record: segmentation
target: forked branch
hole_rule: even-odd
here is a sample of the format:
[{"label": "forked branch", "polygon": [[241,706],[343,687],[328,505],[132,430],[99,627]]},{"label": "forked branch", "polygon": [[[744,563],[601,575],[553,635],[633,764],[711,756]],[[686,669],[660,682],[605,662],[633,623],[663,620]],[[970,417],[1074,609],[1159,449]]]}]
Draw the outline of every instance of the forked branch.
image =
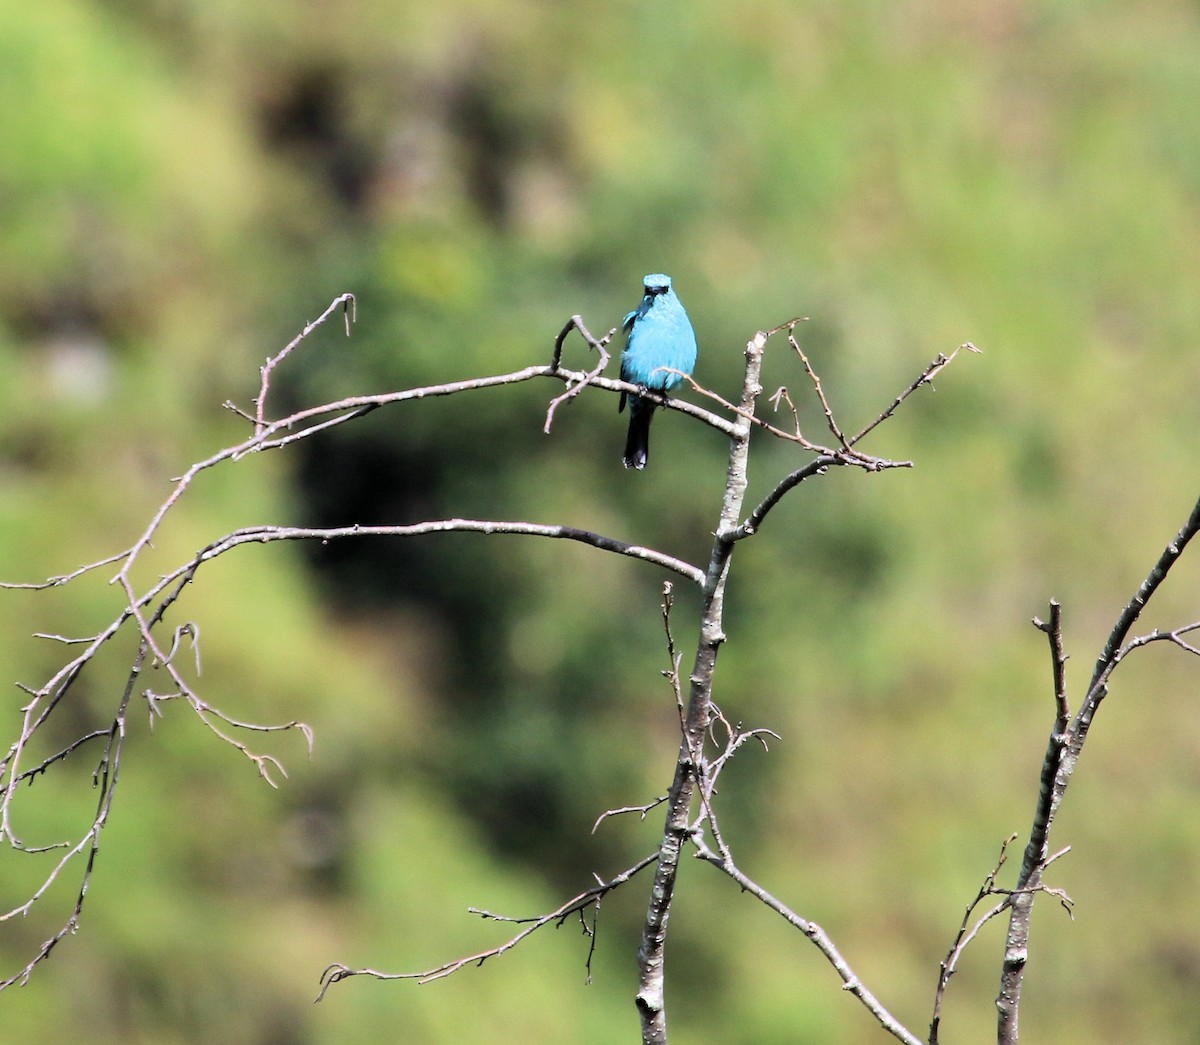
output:
[{"label": "forked branch", "polygon": [[1129,654],[1156,641],[1168,640],[1190,652],[1195,652],[1182,637],[1200,625],[1190,624],[1164,633],[1156,631],[1144,636],[1128,639],[1133,625],[1200,529],[1200,499],[1185,523],[1166,547],[1120,613],[1098,657],[1088,689],[1074,717],[1070,716],[1063,671],[1065,660],[1058,603],[1051,602],[1049,623],[1034,621],[1048,636],[1051,646],[1055,717],[1042,767],[1034,816],[1016,887],[1008,907],[1010,915],[998,998],[998,1041],[1003,1045],[1014,1045],[1018,1041],[1020,1001],[1029,952],[1029,933],[1035,897],[1042,887],[1043,872],[1057,855],[1051,856],[1049,840],[1054,818],[1065,796],[1096,713],[1108,693],[1113,673]]}]

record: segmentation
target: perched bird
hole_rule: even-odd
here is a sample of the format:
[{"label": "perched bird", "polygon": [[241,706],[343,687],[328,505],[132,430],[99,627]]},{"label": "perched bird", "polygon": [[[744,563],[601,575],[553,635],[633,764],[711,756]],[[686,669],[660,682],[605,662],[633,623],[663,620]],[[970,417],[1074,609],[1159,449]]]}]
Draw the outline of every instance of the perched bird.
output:
[{"label": "perched bird", "polygon": [[[661,274],[651,274],[644,277],[644,296],[640,306],[625,317],[623,327],[628,336],[621,360],[620,379],[648,390],[665,392],[677,386],[685,375],[691,375],[697,359],[697,345],[693,329],[683,306],[672,288],[671,277]],[[630,420],[623,460],[625,468],[643,469],[647,463],[649,427],[656,404],[634,394],[630,402]],[[619,412],[625,408],[627,394],[621,393]]]}]

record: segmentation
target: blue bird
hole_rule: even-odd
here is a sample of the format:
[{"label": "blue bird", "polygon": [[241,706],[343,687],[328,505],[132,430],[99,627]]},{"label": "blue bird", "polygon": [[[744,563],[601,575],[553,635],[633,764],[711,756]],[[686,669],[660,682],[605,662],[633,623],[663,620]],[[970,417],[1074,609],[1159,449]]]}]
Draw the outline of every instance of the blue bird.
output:
[{"label": "blue bird", "polygon": [[[647,390],[665,392],[678,386],[685,375],[691,375],[697,359],[697,345],[694,332],[684,307],[672,288],[671,278],[663,273],[644,276],[644,296],[640,306],[625,317],[623,327],[628,336],[621,360],[620,379]],[[643,469],[647,463],[649,427],[656,404],[634,394],[630,402],[630,420],[623,462],[626,468]],[[626,393],[621,393],[619,412],[626,406]]]}]

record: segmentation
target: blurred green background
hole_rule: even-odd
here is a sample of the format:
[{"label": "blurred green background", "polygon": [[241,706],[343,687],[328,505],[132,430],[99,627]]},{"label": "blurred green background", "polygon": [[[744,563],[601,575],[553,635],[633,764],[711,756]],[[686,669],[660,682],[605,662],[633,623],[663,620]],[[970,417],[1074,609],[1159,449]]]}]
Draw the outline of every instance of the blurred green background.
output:
[{"label": "blurred green background", "polygon": [[[875,476],[840,471],[797,491],[735,560],[717,699],[731,719],[781,733],[769,754],[746,748],[722,778],[723,824],[745,871],[828,931],[885,1005],[923,1034],[940,960],[1005,835],[1028,830],[1052,707],[1045,640],[1027,621],[1062,599],[1076,696],[1114,617],[1194,503],[1200,319],[1200,8],[1184,1],[725,3],[339,2],[251,5],[219,0],[45,0],[0,9],[0,576],[35,581],[129,546],[187,464],[245,436],[224,400],[249,405],[262,363],[343,290],[359,296],[359,321],[349,341],[336,320],[309,339],[278,376],[275,409],[544,363],[563,320],[576,311],[603,332],[635,305],[644,272],[670,272],[699,332],[699,381],[735,395],[743,346],[755,330],[804,314],[801,337],[846,428],[869,421],[934,355],[970,338],[984,354],[961,358],[866,446],[917,467]],[[330,961],[410,971],[496,944],[507,932],[466,915],[469,904],[519,916],[544,911],[652,850],[661,817],[591,823],[604,808],[649,801],[669,783],[677,735],[659,620],[661,571],[559,543],[456,535],[419,541],[240,549],[204,570],[171,621],[200,623],[204,696],[236,718],[312,723],[314,758],[290,735],[261,741],[292,773],[278,792],[174,703],[151,731],[140,706],[80,931],[0,1006],[6,1040],[118,1042],[626,1042],[637,1038],[635,949],[648,878],[605,900],[590,987],[578,925],[540,934],[513,953],[429,987],[351,980],[314,1007],[318,973]],[[331,436],[204,474],[162,531],[144,580],[234,527],[262,523],[406,522],[458,514],[569,523],[705,562],[723,479],[724,448],[713,432],[660,415],[646,474],[620,469],[624,424],[610,395],[583,396],[541,435],[549,382],[377,412]],[[1051,901],[1038,905],[1022,1027],[1031,1042],[1200,1041],[1200,679],[1183,654],[1162,648],[1130,660],[1102,708],[1053,838],[1074,848],[1051,875],[1077,902],[1074,923]],[[686,864],[670,927],[667,1017],[675,1043],[873,1042],[884,1037],[805,940],[706,867]],[[63,653],[30,632],[94,633],[120,606],[104,572],[62,591],[0,593],[3,679],[40,685]],[[90,753],[21,791],[17,830],[33,845],[80,831],[93,814]],[[990,1038],[1003,932],[996,923],[968,951],[945,1008],[944,1041]],[[1,979],[19,968],[68,913],[79,878],[71,873],[26,919],[0,925]],[[83,679],[54,739],[103,724],[120,692],[122,647]],[[1144,631],[1196,618],[1198,565],[1185,561],[1142,623]],[[796,462],[793,451],[760,440],[751,466],[751,498]],[[6,850],[0,858],[3,907],[20,902],[40,864]],[[804,378],[773,341],[764,383],[803,393]],[[677,584],[676,635],[690,649],[696,598]]]}]

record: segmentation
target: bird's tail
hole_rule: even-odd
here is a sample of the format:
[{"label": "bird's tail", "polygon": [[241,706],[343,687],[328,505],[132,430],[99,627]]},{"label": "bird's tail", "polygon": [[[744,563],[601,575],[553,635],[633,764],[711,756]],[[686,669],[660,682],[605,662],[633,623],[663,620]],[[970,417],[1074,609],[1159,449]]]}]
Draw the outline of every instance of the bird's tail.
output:
[{"label": "bird's tail", "polygon": [[656,405],[634,397],[630,403],[630,419],[623,461],[625,468],[644,469],[648,459],[649,427]]}]

